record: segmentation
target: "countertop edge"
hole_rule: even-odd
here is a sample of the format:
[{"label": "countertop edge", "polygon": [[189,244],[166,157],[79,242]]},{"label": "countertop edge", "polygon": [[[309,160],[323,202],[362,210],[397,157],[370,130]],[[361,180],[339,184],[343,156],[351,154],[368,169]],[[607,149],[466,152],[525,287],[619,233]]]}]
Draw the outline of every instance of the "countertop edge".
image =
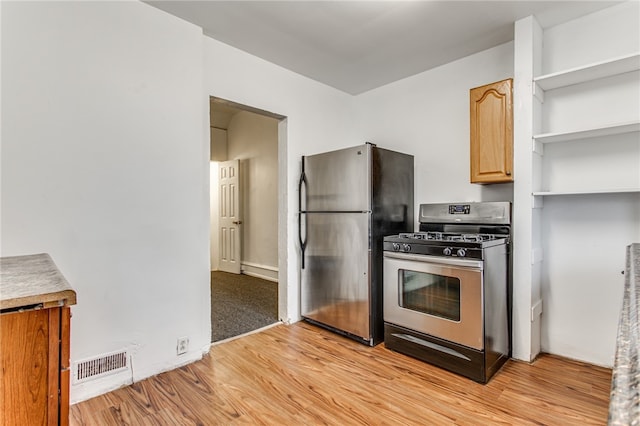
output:
[{"label": "countertop edge", "polygon": [[48,253],[41,253],[20,256],[0,257],[0,310],[7,310],[38,305],[42,307],[66,306],[76,304],[76,292],[72,288],[51,257]]},{"label": "countertop edge", "polygon": [[4,300],[0,300],[0,310],[14,309],[24,307],[40,304],[48,305],[55,304],[59,306],[70,306],[76,304],[76,292],[73,290],[58,291],[60,292],[21,297]]}]

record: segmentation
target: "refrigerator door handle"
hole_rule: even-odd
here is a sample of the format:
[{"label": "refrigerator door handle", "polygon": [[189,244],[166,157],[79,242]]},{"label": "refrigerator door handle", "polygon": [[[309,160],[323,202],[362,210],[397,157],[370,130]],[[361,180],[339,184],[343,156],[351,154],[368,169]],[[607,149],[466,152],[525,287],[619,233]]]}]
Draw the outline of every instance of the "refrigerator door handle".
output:
[{"label": "refrigerator door handle", "polygon": [[301,269],[305,269],[305,251],[307,243],[307,236],[306,217],[305,215],[304,234],[304,238],[302,228],[303,227],[302,220],[303,215],[302,198],[302,191],[303,185],[305,188],[305,196],[306,194],[306,185],[307,183],[306,176],[303,169],[300,177],[298,190],[299,200],[299,214],[298,218],[299,234],[299,241],[301,249]]},{"label": "refrigerator door handle", "polygon": [[303,170],[300,176],[298,188],[299,204],[299,210],[300,212],[305,211],[302,204],[303,202],[303,185],[304,187],[304,193],[306,197],[306,192],[307,180],[306,175],[303,168]]}]

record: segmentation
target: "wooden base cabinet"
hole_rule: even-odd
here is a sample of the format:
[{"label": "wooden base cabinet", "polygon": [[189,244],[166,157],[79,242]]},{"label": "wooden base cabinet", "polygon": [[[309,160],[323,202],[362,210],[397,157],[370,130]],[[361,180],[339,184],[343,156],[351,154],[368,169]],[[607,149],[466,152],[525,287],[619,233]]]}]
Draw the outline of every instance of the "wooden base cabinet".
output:
[{"label": "wooden base cabinet", "polygon": [[2,369],[2,376],[0,380],[0,425],[69,425],[69,409],[70,307],[64,306],[50,308],[26,310],[0,314],[0,365]]},{"label": "wooden base cabinet", "polygon": [[475,88],[470,90],[470,183],[500,183],[513,181],[513,117],[512,94],[512,78]]}]

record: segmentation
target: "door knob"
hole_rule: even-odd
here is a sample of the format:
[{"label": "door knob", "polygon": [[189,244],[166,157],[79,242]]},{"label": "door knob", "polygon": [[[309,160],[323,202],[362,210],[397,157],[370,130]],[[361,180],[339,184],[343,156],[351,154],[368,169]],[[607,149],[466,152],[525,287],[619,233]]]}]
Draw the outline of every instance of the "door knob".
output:
[{"label": "door knob", "polygon": [[240,224],[242,224],[242,221],[234,221],[231,223],[239,225]]}]

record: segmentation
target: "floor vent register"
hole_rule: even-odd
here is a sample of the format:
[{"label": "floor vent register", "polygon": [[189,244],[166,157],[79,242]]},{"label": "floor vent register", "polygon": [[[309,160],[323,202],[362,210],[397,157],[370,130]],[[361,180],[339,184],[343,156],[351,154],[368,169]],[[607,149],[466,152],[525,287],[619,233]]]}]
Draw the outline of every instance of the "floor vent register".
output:
[{"label": "floor vent register", "polygon": [[128,356],[126,351],[120,351],[104,355],[94,358],[76,362],[73,366],[73,382],[76,384],[91,380],[109,375],[115,374],[128,369]]}]

